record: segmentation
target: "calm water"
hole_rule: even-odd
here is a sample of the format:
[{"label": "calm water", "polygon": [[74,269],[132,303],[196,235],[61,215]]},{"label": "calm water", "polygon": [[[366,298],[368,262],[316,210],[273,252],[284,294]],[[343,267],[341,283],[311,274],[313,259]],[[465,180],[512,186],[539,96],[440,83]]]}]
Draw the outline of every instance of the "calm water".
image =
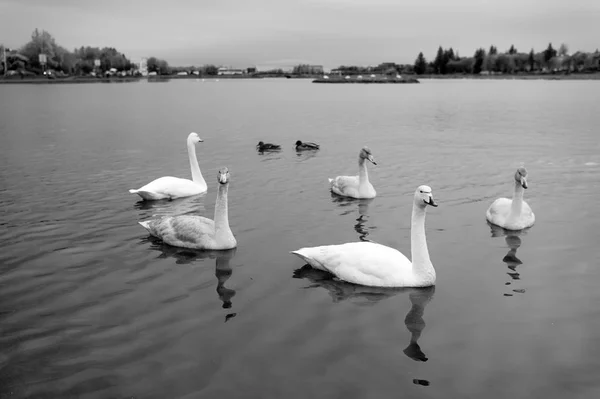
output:
[{"label": "calm water", "polygon": [[[196,82],[192,80],[163,83],[0,86],[0,398],[373,398],[392,397],[443,398],[600,397],[600,251],[598,245],[600,193],[600,81],[425,81],[419,85],[317,85],[298,80]],[[426,225],[431,257],[438,274],[437,287],[425,290],[375,290],[340,284],[323,275],[302,269],[303,263],[288,251],[307,246],[371,239],[409,254],[412,193],[420,184],[429,184],[440,207],[428,210]],[[137,222],[158,215],[193,213],[213,217],[217,172],[221,166],[230,168],[229,215],[239,248],[225,253],[201,253],[164,246],[151,239]],[[200,167],[210,187],[206,195],[168,202],[143,203],[127,192],[163,175],[190,176],[185,139],[194,130],[206,141],[197,146]],[[522,234],[507,235],[489,228],[484,212],[495,197],[512,195],[512,175],[522,162],[529,170],[529,188],[524,195],[536,214],[537,225]],[[379,194],[373,201],[343,201],[328,193],[327,177],[357,173],[356,157],[362,145],[370,146],[379,165],[370,167],[370,177]],[[320,142],[321,152],[297,156],[292,145],[297,139]],[[284,145],[282,152],[260,155],[254,150],[259,139]]]}]

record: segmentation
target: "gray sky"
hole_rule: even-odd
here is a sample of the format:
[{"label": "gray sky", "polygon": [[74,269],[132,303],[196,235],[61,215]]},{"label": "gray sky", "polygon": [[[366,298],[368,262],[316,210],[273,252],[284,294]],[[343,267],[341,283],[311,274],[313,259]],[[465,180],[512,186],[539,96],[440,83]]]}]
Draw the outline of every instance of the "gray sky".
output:
[{"label": "gray sky", "polygon": [[487,48],[493,43],[502,52],[514,44],[519,51],[543,50],[551,41],[556,49],[563,41],[572,50],[594,51],[600,44],[600,0],[273,0],[0,0],[0,42],[14,48],[26,43],[35,28],[43,29],[52,34],[58,43],[71,50],[82,45],[115,47],[133,60],[152,55],[165,59],[172,65],[197,65],[212,63],[243,67],[254,65],[260,67],[293,65],[299,63],[321,64],[330,69],[343,64],[375,65],[381,62],[412,63],[420,50],[428,60],[434,56],[438,46],[452,47],[463,55],[472,55],[477,46]]}]

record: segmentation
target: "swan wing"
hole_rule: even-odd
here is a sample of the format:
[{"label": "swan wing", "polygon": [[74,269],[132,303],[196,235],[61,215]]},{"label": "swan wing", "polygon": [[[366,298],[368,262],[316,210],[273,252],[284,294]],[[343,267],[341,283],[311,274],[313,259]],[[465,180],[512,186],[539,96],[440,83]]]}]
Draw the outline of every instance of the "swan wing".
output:
[{"label": "swan wing", "polygon": [[486,219],[491,223],[498,225],[502,225],[510,213],[511,210],[512,200],[507,198],[498,198],[490,205],[486,213]]},{"label": "swan wing", "polygon": [[359,180],[359,176],[338,176],[335,178],[330,180],[330,184],[331,190],[335,193],[339,195],[346,196],[355,196],[358,194]]},{"label": "swan wing", "polygon": [[165,217],[139,223],[145,228],[154,236],[160,239],[167,244],[179,247],[201,249],[210,249],[214,244],[215,225],[213,220],[204,217],[192,215],[181,215]]},{"label": "swan wing", "polygon": [[344,281],[365,286],[394,287],[410,285],[414,279],[411,260],[395,249],[380,244],[369,242],[354,242],[343,244],[304,248],[291,252],[303,259],[314,268],[327,271]]},{"label": "swan wing", "polygon": [[207,191],[207,187],[196,183],[191,180],[169,176],[165,176],[160,178],[156,179],[137,190],[129,190],[145,199],[172,199],[185,197],[200,194]]}]

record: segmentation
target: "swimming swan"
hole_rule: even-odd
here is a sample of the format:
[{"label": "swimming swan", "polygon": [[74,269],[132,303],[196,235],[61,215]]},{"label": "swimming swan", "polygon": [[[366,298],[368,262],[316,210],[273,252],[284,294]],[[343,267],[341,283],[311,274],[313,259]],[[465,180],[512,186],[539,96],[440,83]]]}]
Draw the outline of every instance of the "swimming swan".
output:
[{"label": "swimming swan", "polygon": [[139,222],[151,235],[160,239],[165,243],[173,246],[186,248],[206,250],[227,250],[237,247],[237,242],[230,228],[228,218],[228,198],[229,172],[226,167],[218,171],[219,186],[216,201],[214,216],[214,220],[199,216],[189,215],[169,216],[147,221]]},{"label": "swimming swan", "polygon": [[376,196],[376,192],[372,184],[369,182],[366,161],[367,160],[376,165],[377,165],[372,156],[371,151],[368,147],[363,147],[359,154],[359,176],[338,176],[333,179],[329,179],[331,191],[342,196],[360,199],[373,198]]},{"label": "swimming swan", "polygon": [[513,197],[512,200],[507,198],[498,198],[491,204],[486,213],[486,219],[491,223],[508,230],[521,230],[532,226],[535,222],[535,216],[530,207],[523,199],[524,189],[528,189],[527,178],[527,170],[523,167],[519,167],[514,176],[515,181]]},{"label": "swimming swan", "polygon": [[188,135],[187,142],[188,154],[191,168],[192,180],[167,176],[158,178],[142,187],[136,190],[134,189],[129,190],[130,193],[137,194],[145,200],[149,200],[172,199],[191,196],[203,193],[207,191],[207,185],[200,170],[197,159],[195,149],[195,144],[204,141],[195,133],[193,132]]},{"label": "swimming swan", "polygon": [[412,262],[396,249],[372,242],[353,242],[344,244],[302,248],[291,252],[301,258],[314,268],[330,272],[340,280],[360,285],[378,287],[425,287],[435,285],[436,273],[430,259],[426,241],[425,228],[425,218],[427,204],[436,207],[430,186],[422,185],[415,192],[412,212],[411,233],[411,248]]}]

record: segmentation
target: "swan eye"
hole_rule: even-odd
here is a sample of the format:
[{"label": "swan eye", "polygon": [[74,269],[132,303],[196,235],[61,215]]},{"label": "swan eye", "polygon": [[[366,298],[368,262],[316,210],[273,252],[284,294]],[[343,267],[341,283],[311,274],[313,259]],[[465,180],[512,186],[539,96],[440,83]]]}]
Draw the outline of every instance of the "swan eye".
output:
[{"label": "swan eye", "polygon": [[420,193],[424,193],[424,191],[420,190]]}]

